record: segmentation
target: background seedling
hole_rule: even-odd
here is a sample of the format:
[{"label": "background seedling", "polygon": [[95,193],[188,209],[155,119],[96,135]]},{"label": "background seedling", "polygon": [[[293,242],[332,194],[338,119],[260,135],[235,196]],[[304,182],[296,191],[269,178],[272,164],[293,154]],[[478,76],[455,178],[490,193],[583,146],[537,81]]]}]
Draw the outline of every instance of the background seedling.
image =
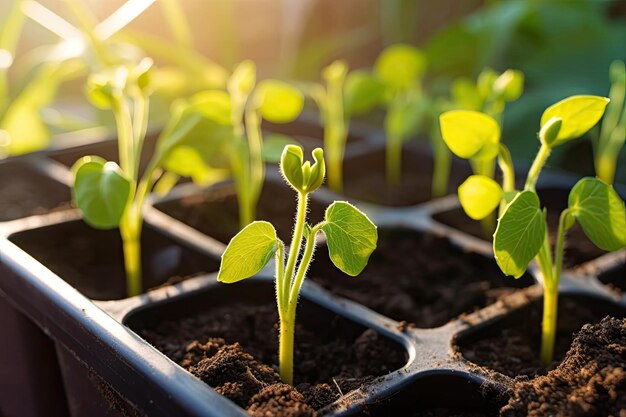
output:
[{"label": "background seedling", "polygon": [[399,184],[402,170],[401,161],[403,143],[418,132],[423,122],[428,107],[423,95],[422,86],[422,77],[426,68],[426,59],[423,53],[418,49],[406,44],[395,44],[382,51],[375,62],[374,71],[377,77],[385,86],[384,101],[387,111],[384,124],[387,139],[386,156],[386,177],[389,185],[394,186]]},{"label": "background seedling", "polygon": [[315,162],[311,165],[309,161],[303,162],[303,153],[300,147],[290,144],[284,148],[281,158],[280,169],[286,181],[298,193],[298,205],[293,236],[286,262],[284,257],[285,247],[271,224],[264,221],[256,221],[247,226],[232,239],[224,252],[217,280],[226,283],[233,283],[250,277],[260,272],[273,255],[275,257],[276,269],[275,287],[280,324],[279,349],[279,366],[281,379],[288,384],[293,384],[293,358],[296,310],[299,293],[314,253],[317,233],[322,231],[326,236],[330,258],[337,268],[351,276],[357,276],[366,265],[370,255],[377,246],[377,227],[361,212],[347,202],[335,202],[328,207],[323,221],[313,226],[305,222],[309,195],[322,185],[325,173],[325,163],[322,149],[316,148],[312,154]]},{"label": "background seedling", "polygon": [[[281,81],[267,79],[262,81],[256,86],[256,69],[253,61],[244,61],[236,67],[227,84],[227,89],[230,96],[231,119],[236,138],[228,150],[231,169],[235,180],[238,198],[240,223],[241,227],[248,225],[256,218],[256,207],[262,188],[265,176],[264,153],[263,147],[264,143],[261,128],[261,119],[276,123],[288,123],[294,120],[302,111],[304,100],[302,93],[294,87]],[[278,141],[294,141],[288,138],[273,136],[271,140]]]},{"label": "background seedling", "polygon": [[594,157],[595,169],[597,176],[605,182],[611,185],[614,181],[618,155],[626,139],[626,66],[624,62],[619,60],[612,63],[609,70],[611,83],[611,88],[609,94],[610,102],[607,107],[597,140],[594,143],[594,149],[595,153]]},{"label": "background seedling", "polygon": [[380,103],[383,91],[383,86],[371,73],[361,70],[349,72],[346,61],[338,60],[323,69],[322,75],[325,85],[315,84],[307,87],[307,91],[316,102],[320,112],[321,120],[324,126],[324,146],[328,161],[328,184],[331,189],[337,192],[342,192],[343,186],[343,160],[346,141],[348,136],[351,116],[367,113]]},{"label": "background seedling", "polygon": [[75,203],[80,209],[87,223],[98,229],[110,229],[118,227],[122,237],[128,296],[136,295],[142,292],[140,239],[143,221],[142,207],[147,195],[162,172],[164,167],[176,160],[176,152],[180,149],[200,149],[205,155],[211,147],[208,138],[218,142],[233,137],[232,127],[201,111],[205,107],[197,104],[179,105],[175,107],[170,121],[157,140],[156,148],[144,173],[140,177],[139,164],[146,132],[149,105],[151,60],[145,59],[135,66],[116,66],[91,75],[88,81],[88,96],[94,105],[112,111],[116,121],[118,137],[118,148],[120,164],[94,156],[86,156],[77,161],[72,168],[75,178],[73,189]]},{"label": "background seedling", "polygon": [[[541,147],[528,173],[524,189],[520,191],[514,190],[513,167],[508,152],[499,153],[499,162],[504,174],[502,187],[492,179],[483,175],[473,175],[459,188],[459,196],[465,210],[472,218],[480,219],[488,215],[500,204],[501,211],[493,241],[494,256],[500,268],[505,274],[518,278],[523,275],[532,259],[536,259],[542,274],[544,290],[544,303],[540,360],[546,366],[551,363],[553,356],[557,314],[559,280],[562,269],[565,233],[578,221],[584,232],[595,245],[604,250],[613,251],[626,246],[626,213],[623,202],[611,186],[596,178],[582,178],[571,190],[567,208],[561,213],[554,250],[550,243],[545,209],[541,209],[539,197],[535,190],[537,180],[551,152],[555,147],[584,135],[601,119],[609,99],[595,96],[572,96],[549,107],[542,115],[539,137]],[[475,122],[479,120],[477,115],[467,126],[467,130],[476,133],[468,141],[455,143],[459,152],[485,152],[497,146],[492,140],[493,136],[486,135]],[[495,128],[491,127],[487,131],[493,133]],[[492,125],[498,126],[492,118]],[[453,125],[456,129],[462,125]],[[478,113],[483,118],[488,116]]]},{"label": "background seedling", "polygon": [[[474,174],[493,179],[497,157],[500,156],[500,160],[510,160],[509,150],[500,141],[502,125],[502,116],[506,102],[513,101],[520,97],[523,89],[524,77],[520,71],[508,70],[500,74],[486,68],[480,74],[476,84],[465,78],[456,79],[452,87],[452,94],[457,110],[444,113],[440,116],[441,135],[448,148],[457,156],[469,160]],[[480,217],[485,238],[491,236],[495,228],[496,217],[494,213]],[[514,173],[504,167],[503,171],[505,175],[504,190],[508,192],[514,189]],[[459,187],[459,196],[461,200],[473,190],[472,182],[476,181],[475,178]],[[476,217],[465,211],[472,219]]]}]

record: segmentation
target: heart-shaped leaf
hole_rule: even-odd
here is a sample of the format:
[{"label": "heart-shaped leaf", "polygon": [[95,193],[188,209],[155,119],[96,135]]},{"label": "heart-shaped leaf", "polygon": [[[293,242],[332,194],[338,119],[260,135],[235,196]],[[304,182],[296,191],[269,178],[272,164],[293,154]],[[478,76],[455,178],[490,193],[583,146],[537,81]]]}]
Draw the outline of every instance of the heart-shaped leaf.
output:
[{"label": "heart-shaped leaf", "polygon": [[326,236],[330,257],[335,266],[348,275],[355,276],[359,274],[367,264],[369,257],[376,247],[378,235],[376,227],[367,216],[349,203],[339,201],[332,204],[327,208],[325,216],[325,223],[322,229]]},{"label": "heart-shaped leaf", "polygon": [[380,54],[375,63],[375,71],[379,79],[384,83],[393,89],[405,89],[417,81],[425,71],[426,65],[426,59],[424,53],[412,46],[407,44],[396,44],[388,47]]},{"label": "heart-shaped leaf", "polygon": [[262,270],[277,250],[278,246],[278,241],[274,227],[269,223],[265,221],[255,221],[244,228],[235,236],[232,238],[223,254],[217,280],[226,283],[233,283],[253,276]]},{"label": "heart-shaped leaf", "polygon": [[546,223],[544,214],[540,208],[539,198],[535,192],[526,190],[520,193],[508,204],[498,223],[494,236],[493,247],[496,261],[500,268],[505,274],[518,278],[524,274],[530,261],[536,256],[543,243],[545,236]]},{"label": "heart-shaped leaf", "polygon": [[123,214],[129,202],[131,191],[131,182],[124,174],[118,165],[114,162],[109,162],[97,156],[87,156],[78,160],[72,168],[75,176],[73,192],[75,202],[81,211],[86,222],[95,228],[102,229],[109,229],[118,227]]},{"label": "heart-shaped leaf", "polygon": [[587,177],[580,180],[572,189],[569,195],[569,207],[572,214],[581,225],[585,233],[594,244],[605,251],[614,251],[626,246],[626,212],[624,203],[612,186],[604,183],[601,179]]},{"label": "heart-shaped leaf", "polygon": [[578,138],[595,126],[602,116],[609,101],[606,97],[587,95],[577,95],[566,98],[547,108],[542,115],[541,122],[542,127],[552,118],[560,118],[562,122],[558,135],[551,145],[552,147],[557,146],[570,140]]},{"label": "heart-shaped leaf", "polygon": [[304,103],[304,96],[298,89],[286,83],[276,80],[263,80],[258,85],[254,93],[254,101],[259,106],[259,110],[263,118],[274,123],[287,123],[293,121],[301,113]]},{"label": "heart-shaped leaf", "polygon": [[483,175],[472,175],[465,180],[458,188],[458,193],[461,204],[464,210],[469,217],[475,220],[479,220],[485,218],[497,208],[503,197],[503,191],[500,185],[492,179]]},{"label": "heart-shaped leaf", "polygon": [[447,145],[454,154],[462,158],[492,159],[496,157],[499,151],[500,133],[500,128],[498,124],[492,117],[478,111],[454,110],[443,113],[440,117],[440,124],[442,137]]}]

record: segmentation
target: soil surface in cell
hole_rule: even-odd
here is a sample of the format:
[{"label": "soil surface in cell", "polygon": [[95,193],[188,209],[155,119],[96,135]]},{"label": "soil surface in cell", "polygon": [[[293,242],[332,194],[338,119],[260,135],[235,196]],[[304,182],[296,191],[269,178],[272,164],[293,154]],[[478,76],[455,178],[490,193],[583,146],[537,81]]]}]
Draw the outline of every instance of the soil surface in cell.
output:
[{"label": "soil surface in cell", "polygon": [[367,266],[358,277],[350,277],[340,272],[331,262],[326,248],[320,247],[311,266],[310,277],[335,294],[351,299],[395,320],[409,322],[420,328],[431,328],[440,326],[463,313],[470,312],[493,302],[500,296],[518,287],[530,285],[533,281],[528,275],[517,280],[503,275],[493,260],[474,253],[465,252],[452,244],[448,239],[429,234],[397,230],[379,230],[378,246],[371,256]]},{"label": "soil surface in cell", "polygon": [[525,308],[512,313],[508,320],[502,322],[488,330],[482,335],[466,341],[461,339],[458,346],[463,357],[473,363],[495,371],[511,377],[533,377],[544,374],[562,361],[571,345],[574,333],[580,330],[582,326],[588,323],[597,323],[608,314],[620,316],[624,316],[624,311],[614,307],[610,307],[592,299],[580,298],[570,298],[562,296],[559,302],[558,318],[554,360],[549,369],[544,369],[539,360],[539,352],[541,336],[542,306],[541,302],[536,302]]},{"label": "soil surface in cell", "polygon": [[[118,229],[96,230],[79,220],[23,232],[11,236],[11,240],[56,274],[89,298],[99,300],[109,300],[126,298],[127,292],[122,244]],[[172,240],[148,227],[144,227],[142,233],[142,273],[144,290],[168,284],[172,284],[204,272],[215,272],[219,267],[218,260],[183,247]]]},{"label": "soil surface in cell", "polygon": [[138,331],[144,338],[173,360],[254,416],[316,416],[319,409],[338,399],[342,395],[372,380],[402,367],[406,363],[405,352],[392,342],[371,330],[359,331],[353,336],[337,328],[335,319],[322,329],[310,329],[300,324],[296,326],[294,387],[281,383],[277,370],[278,317],[274,303],[257,305],[237,304],[217,307],[206,313],[179,320],[161,322],[156,326]]},{"label": "soil surface in cell", "polygon": [[[432,159],[425,151],[420,151],[412,147],[404,147],[401,166],[402,172],[399,183],[393,184],[387,181],[385,170],[385,150],[380,150],[344,159],[344,187],[343,194],[350,198],[357,199],[365,202],[388,206],[409,206],[428,201],[433,197],[431,192],[433,166]],[[453,162],[450,177],[447,193],[453,192],[469,173],[469,169],[464,164]]]},{"label": "soil surface in cell", "polygon": [[[159,203],[155,206],[159,210],[205,234],[227,244],[234,235],[240,231],[237,196],[233,186],[220,188],[212,189],[176,200]],[[285,242],[290,242],[296,209],[297,197],[295,192],[285,183],[265,182],[257,208],[257,220],[266,220],[273,224],[277,231],[279,237]],[[314,200],[309,199],[308,223],[314,224],[322,220],[326,208]]]},{"label": "soil surface in cell", "polygon": [[594,325],[588,324],[577,334],[564,360],[553,370],[547,374],[528,381],[518,381],[512,389],[513,395],[508,404],[501,411],[501,417],[541,417],[545,416],[564,417],[610,416],[619,417],[626,415],[626,319],[605,317],[600,323]]},{"label": "soil surface in cell", "polygon": [[20,170],[19,166],[8,165],[0,166],[0,221],[8,221],[33,215],[45,214],[51,211],[70,208],[70,192],[69,188],[39,174],[35,174],[32,170],[25,168]]},{"label": "soil surface in cell", "polygon": [[[607,252],[597,247],[593,243],[585,234],[583,230],[577,222],[572,228],[568,230],[565,240],[565,248],[563,264],[565,269],[570,269],[592,260],[606,253]],[[539,191],[542,206],[547,208],[547,215],[550,239],[553,246],[555,244],[560,214],[562,210],[566,208],[567,198],[564,190],[558,189],[553,193],[549,190]],[[453,210],[436,214],[434,218],[440,222],[477,237],[485,239],[485,234],[482,229],[480,222],[470,219],[461,208]],[[490,236],[485,240],[492,240]]]}]

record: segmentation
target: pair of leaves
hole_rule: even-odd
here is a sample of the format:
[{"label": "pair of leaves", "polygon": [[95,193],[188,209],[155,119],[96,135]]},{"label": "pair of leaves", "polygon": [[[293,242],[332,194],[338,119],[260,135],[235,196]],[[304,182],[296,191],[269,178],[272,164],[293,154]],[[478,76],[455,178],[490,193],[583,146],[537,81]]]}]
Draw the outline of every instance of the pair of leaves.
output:
[{"label": "pair of leaves", "polygon": [[[546,229],[545,212],[541,210],[539,198],[534,191],[527,190],[520,193],[509,203],[500,219],[494,236],[493,247],[496,261],[504,273],[519,278],[525,271],[530,261],[536,256],[544,242]],[[611,186],[596,178],[585,177],[579,181],[570,191],[568,214],[582,226],[584,232],[595,245],[604,250],[611,251],[626,247],[626,211],[622,200]]]},{"label": "pair of leaves", "polygon": [[[351,276],[357,276],[367,264],[370,255],[376,247],[377,241],[377,233],[376,226],[361,212],[353,206],[346,202],[333,202],[326,211],[324,224],[321,229],[326,235],[328,248],[331,260],[340,270]],[[217,281],[228,283],[233,283],[250,277],[261,271],[278,249],[279,242],[274,228],[270,223],[263,221],[255,221],[240,231],[230,242],[223,255]]]},{"label": "pair of leaves", "polygon": [[324,180],[326,170],[325,167],[325,162],[322,148],[315,148],[312,153],[315,162],[311,165],[309,161],[303,162],[303,153],[302,148],[296,145],[289,145],[284,148],[281,158],[280,172],[291,187],[299,193],[306,194],[314,191],[321,186]]}]

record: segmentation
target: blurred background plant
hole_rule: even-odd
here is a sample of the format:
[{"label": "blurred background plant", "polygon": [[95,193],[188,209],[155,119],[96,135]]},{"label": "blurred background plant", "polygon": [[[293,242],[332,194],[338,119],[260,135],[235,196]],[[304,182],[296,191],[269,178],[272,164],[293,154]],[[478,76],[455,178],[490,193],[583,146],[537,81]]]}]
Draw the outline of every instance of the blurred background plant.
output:
[{"label": "blurred background plant", "polygon": [[[547,105],[572,94],[609,94],[608,67],[615,60],[626,60],[626,2],[617,0],[480,0],[431,2],[423,0],[274,0],[246,1],[114,0],[105,2],[94,0],[4,0],[0,5],[0,143],[0,154],[24,153],[46,146],[51,134],[101,126],[112,127],[111,120],[87,107],[82,90],[87,69],[98,65],[98,49],[111,50],[115,56],[149,55],[156,61],[155,88],[151,125],[158,129],[173,97],[187,97],[206,88],[223,88],[230,71],[239,62],[247,58],[256,62],[259,78],[317,81],[321,70],[336,59],[343,59],[351,69],[371,68],[383,47],[401,42],[423,49],[429,66],[422,84],[431,97],[449,96],[452,81],[460,76],[475,79],[487,66],[499,72],[511,68],[525,73],[524,95],[507,106],[503,114],[502,139],[515,155],[530,161],[536,149],[528,138],[535,135],[538,127],[525,121],[536,120]],[[555,153],[552,163],[593,175],[594,169],[589,144],[572,143]],[[623,151],[618,162],[616,181],[626,182]],[[375,112],[366,118],[381,127],[384,113]],[[588,162],[567,166],[577,154],[587,156]]]}]

